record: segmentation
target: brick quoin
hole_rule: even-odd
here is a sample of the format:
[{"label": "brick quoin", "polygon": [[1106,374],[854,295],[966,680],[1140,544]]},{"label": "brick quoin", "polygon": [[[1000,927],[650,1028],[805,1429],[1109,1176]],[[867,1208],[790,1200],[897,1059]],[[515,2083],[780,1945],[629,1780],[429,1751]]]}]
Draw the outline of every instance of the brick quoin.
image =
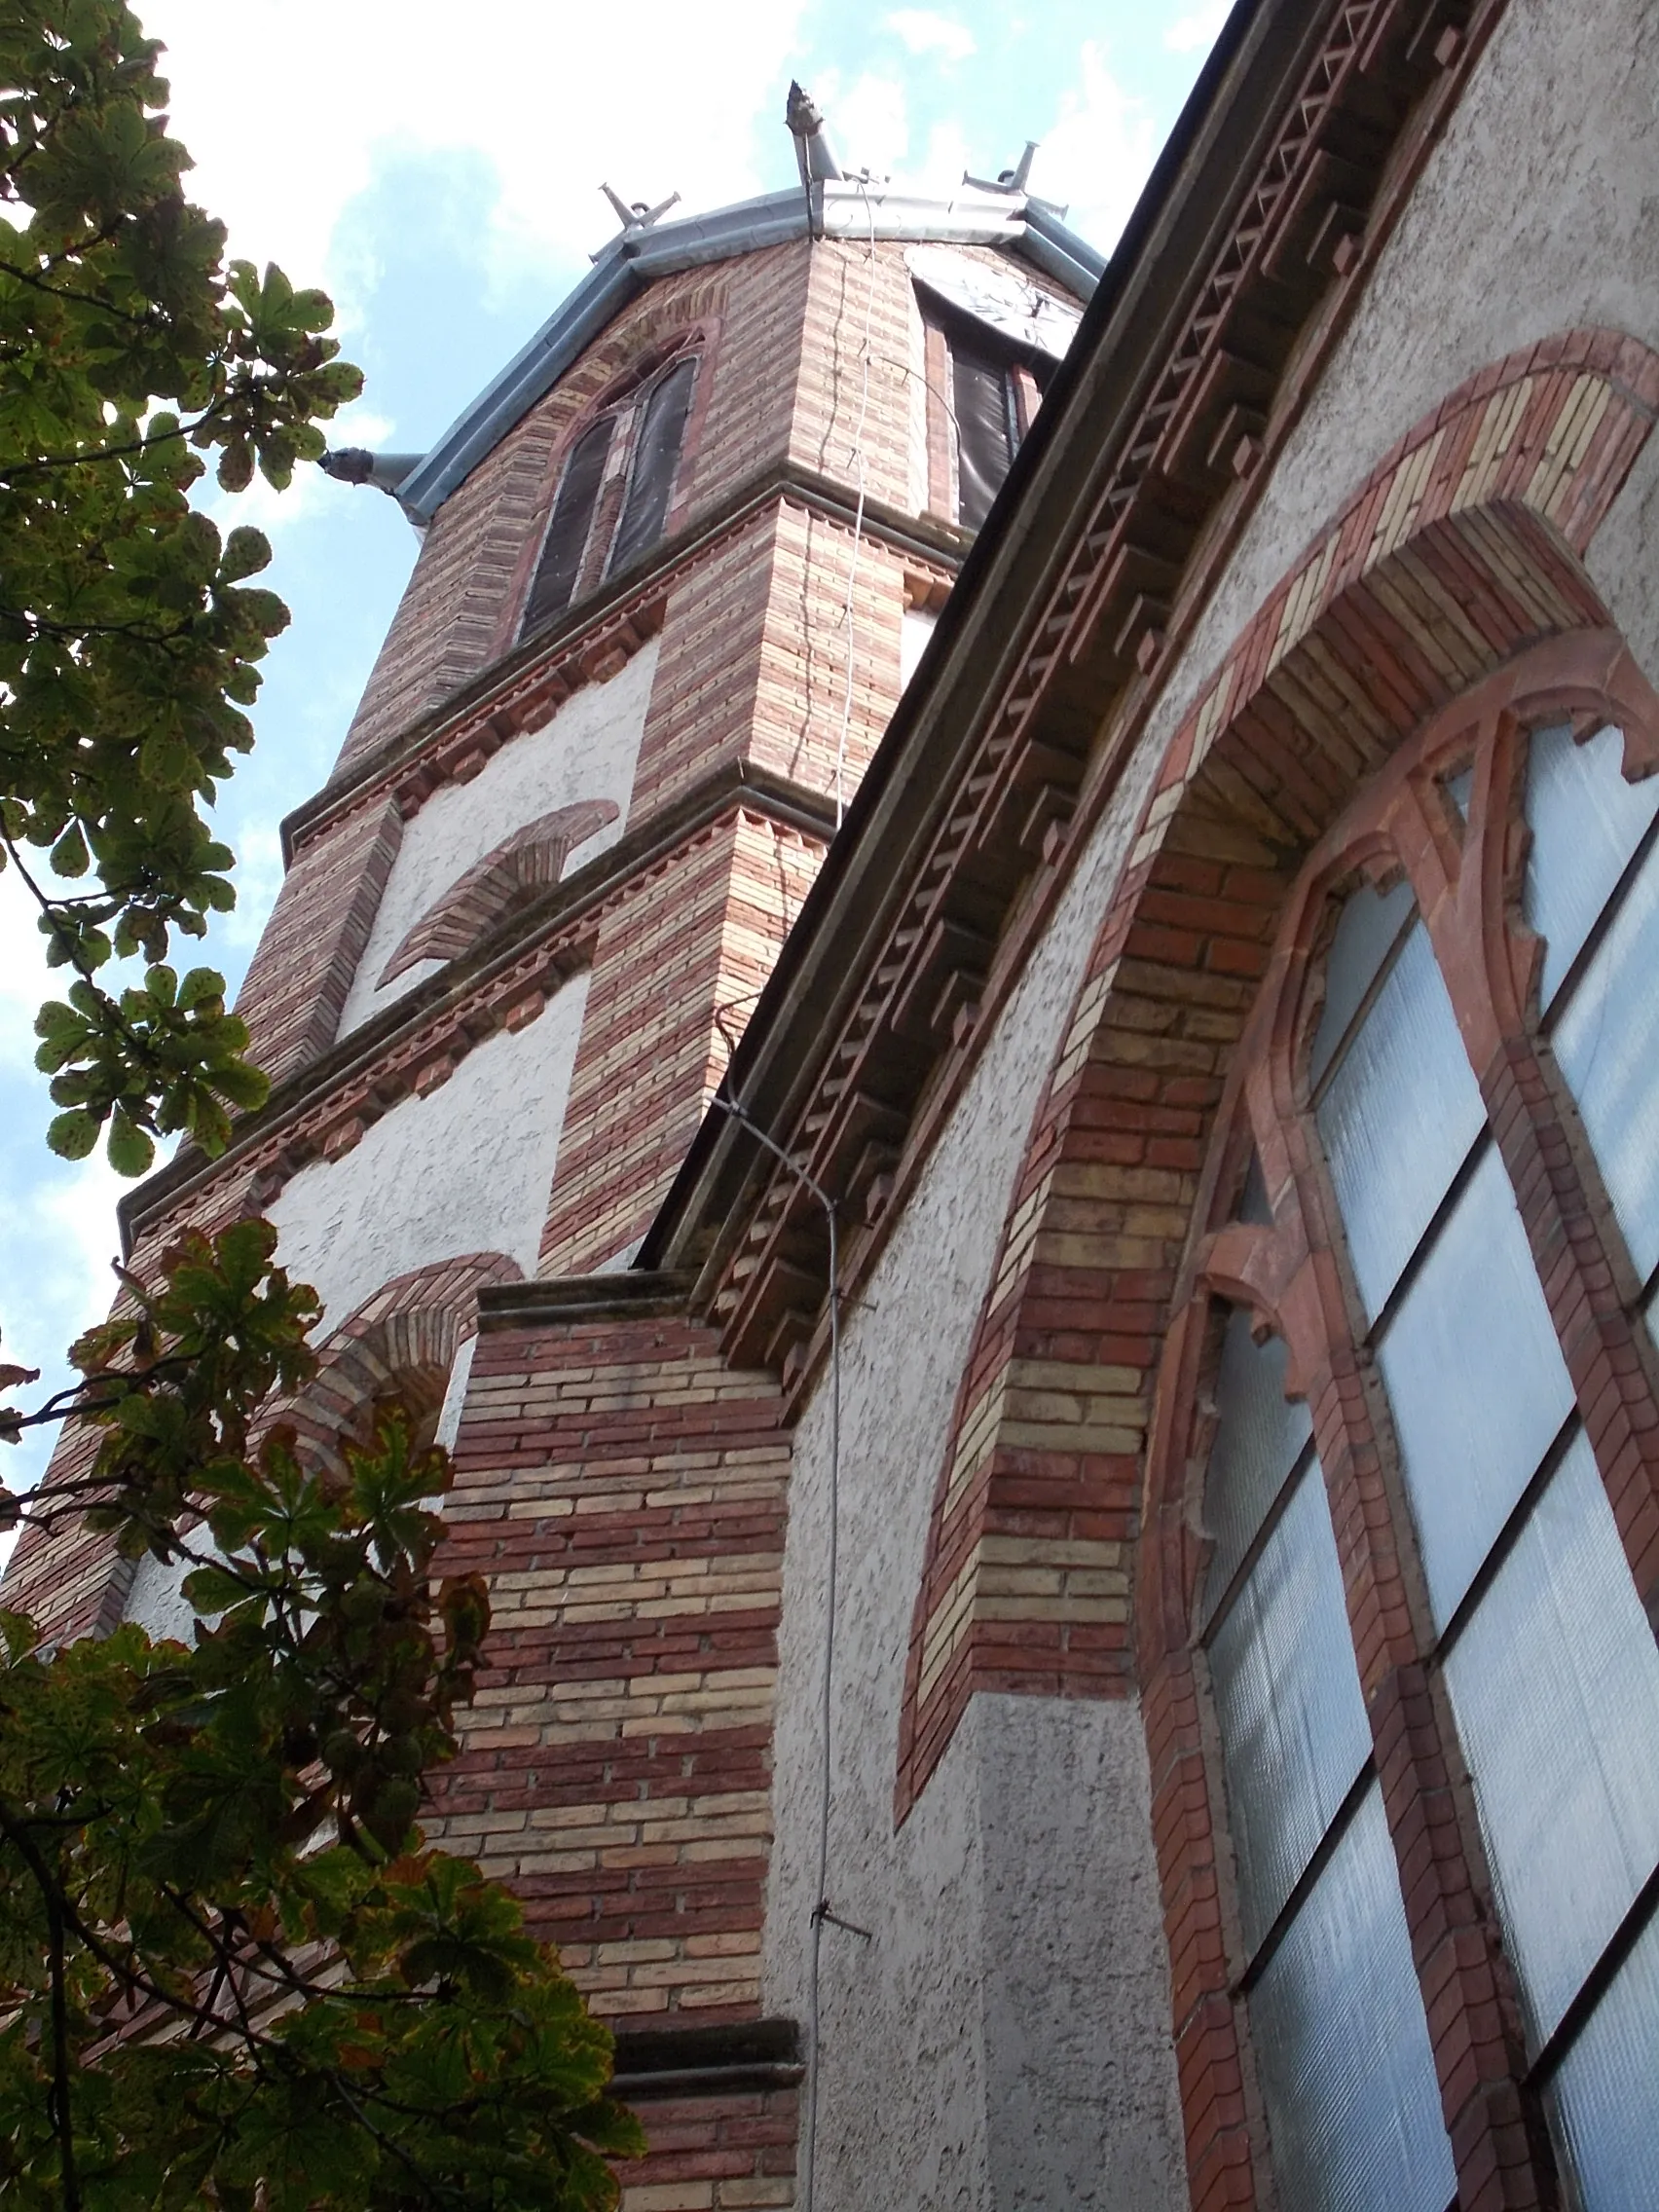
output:
[{"label": "brick quoin", "polygon": [[436,1831],[513,1886],[600,2010],[613,2019],[704,2023],[756,2017],[761,1919],[770,1839],[770,1752],[789,1439],[776,1382],[731,1372],[712,1332],[675,1310],[604,1312],[610,1277],[585,1286],[596,1317],[521,1319],[535,1291],[489,1293],[455,1460],[442,1571],[486,1573],[495,1615],[475,1702],[462,1717],[462,1751],[443,1777]]}]

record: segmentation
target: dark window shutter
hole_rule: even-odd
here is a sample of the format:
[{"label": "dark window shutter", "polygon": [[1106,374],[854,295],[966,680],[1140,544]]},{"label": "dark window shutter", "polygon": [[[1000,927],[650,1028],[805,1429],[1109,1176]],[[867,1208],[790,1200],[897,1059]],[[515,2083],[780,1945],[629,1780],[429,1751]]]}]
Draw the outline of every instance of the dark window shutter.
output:
[{"label": "dark window shutter", "polygon": [[613,428],[613,418],[606,417],[585,431],[569,456],[552,513],[544,545],[528,602],[523,627],[527,632],[568,605],[576,584],[592,522]]},{"label": "dark window shutter", "polygon": [[695,376],[695,361],[685,359],[657,384],[646,404],[638,436],[627,494],[608,563],[610,572],[624,569],[661,536],[681,453]]},{"label": "dark window shutter", "polygon": [[987,349],[982,351],[955,334],[951,339],[953,398],[958,441],[958,516],[964,527],[977,530],[981,526],[1008,472],[1017,440],[1008,364]]}]

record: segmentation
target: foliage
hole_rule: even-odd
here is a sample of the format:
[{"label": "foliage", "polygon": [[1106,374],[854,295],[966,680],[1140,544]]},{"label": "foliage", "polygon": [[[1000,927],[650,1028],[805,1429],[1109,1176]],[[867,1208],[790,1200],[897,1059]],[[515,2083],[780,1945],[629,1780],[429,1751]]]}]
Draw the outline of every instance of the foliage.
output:
[{"label": "foliage", "polygon": [[427,1847],[416,1823],[431,1773],[456,1751],[455,1708],[469,1697],[490,1610],[477,1576],[431,1583],[446,1456],[420,1446],[406,1412],[384,1406],[339,1465],[307,1463],[292,1428],[260,1425],[257,1408],[301,1386],[316,1368],[306,1339],[317,1303],[274,1264],[275,1231],[243,1221],[211,1239],[191,1232],[171,1250],[154,1289],[129,1278],[122,1312],[78,1343],[79,1413],[97,1444],[87,1474],[10,1506],[47,1530],[81,1515],[129,1555],[191,1563],[182,1588],[198,1616],[194,1644],[152,1641],[134,1625],[48,1653],[20,1614],[0,1614],[0,2180],[9,2203],[70,2212],[212,2204],[245,2212],[399,2212],[427,2204],[466,2212],[573,2212],[616,2201],[607,2157],[639,2149],[636,2123],[605,2096],[611,2045],[547,1949],[526,1936],[518,1902],[467,1862]]},{"label": "foliage", "polygon": [[[277,489],[325,447],[318,424],[360,389],[359,372],[337,359],[328,298],[224,256],[225,230],[183,197],[187,153],[166,131],[158,48],[120,0],[12,0],[0,21],[0,853],[37,900],[50,961],[76,974],[66,1001],[43,1010],[40,1060],[60,1109],[48,1140],[69,1158],[90,1152],[107,1124],[110,1161],[129,1175],[150,1165],[154,1135],[183,1130],[211,1153],[225,1144],[229,1109],[258,1105],[268,1086],[241,1058],[247,1031],[225,1008],[223,979],[202,968],[178,981],[166,962],[173,936],[203,936],[209,916],[234,904],[230,854],[203,818],[236,755],[249,749],[258,662],[288,617],[280,599],[245,580],[267,567],[271,548],[257,529],[219,530],[188,500],[213,452],[221,489],[242,491],[258,469]],[[143,983],[114,992],[95,978],[123,955],[149,964]],[[27,851],[50,854],[51,876]]]}]

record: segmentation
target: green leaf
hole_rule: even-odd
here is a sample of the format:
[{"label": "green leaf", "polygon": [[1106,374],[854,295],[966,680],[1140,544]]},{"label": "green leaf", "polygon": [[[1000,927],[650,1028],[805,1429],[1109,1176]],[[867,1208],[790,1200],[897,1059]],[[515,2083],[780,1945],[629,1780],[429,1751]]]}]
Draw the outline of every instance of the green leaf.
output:
[{"label": "green leaf", "polygon": [[107,1143],[107,1158],[117,1172],[129,1177],[141,1175],[147,1171],[154,1160],[155,1146],[149,1135],[136,1125],[123,1107],[117,1106],[111,1114]]},{"label": "green leaf", "polygon": [[71,1160],[86,1158],[96,1145],[102,1124],[101,1118],[81,1108],[57,1114],[49,1125],[47,1139],[50,1149],[60,1157]]},{"label": "green leaf", "polygon": [[54,870],[62,877],[73,878],[86,874],[90,859],[86,840],[80,826],[77,822],[68,829],[52,849],[50,859]]}]

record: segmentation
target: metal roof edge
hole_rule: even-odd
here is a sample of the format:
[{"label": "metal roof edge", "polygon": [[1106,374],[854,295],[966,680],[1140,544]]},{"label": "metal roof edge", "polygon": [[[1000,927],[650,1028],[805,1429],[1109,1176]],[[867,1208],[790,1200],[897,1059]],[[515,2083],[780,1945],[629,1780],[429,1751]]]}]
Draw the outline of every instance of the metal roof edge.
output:
[{"label": "metal roof edge", "polygon": [[397,499],[412,519],[424,524],[528,411],[546,393],[627,301],[657,276],[744,254],[807,235],[993,245],[1018,254],[1086,301],[1106,267],[1106,261],[1042,204],[1021,195],[999,195],[969,187],[945,200],[854,178],[814,186],[811,203],[798,187],[618,238],[549,318],[395,488]]}]

